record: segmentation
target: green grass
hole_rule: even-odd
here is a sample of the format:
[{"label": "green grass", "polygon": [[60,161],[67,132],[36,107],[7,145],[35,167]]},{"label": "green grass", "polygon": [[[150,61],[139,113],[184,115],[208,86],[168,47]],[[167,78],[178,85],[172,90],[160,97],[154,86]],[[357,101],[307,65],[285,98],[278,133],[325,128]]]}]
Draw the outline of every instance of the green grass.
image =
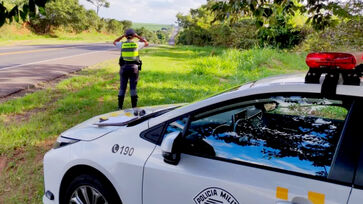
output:
[{"label": "green grass", "polygon": [[132,27],[135,29],[143,27],[147,29],[147,30],[154,31],[161,30],[163,28],[171,29],[173,26],[169,24],[160,24],[144,23],[134,23],[133,22]]},{"label": "green grass", "polygon": [[27,29],[22,27],[22,25],[18,24],[12,24],[10,25],[6,24],[0,28],[0,46],[9,45],[22,45],[27,44],[25,45],[38,44],[53,44],[76,43],[83,43],[106,42],[110,42],[114,40],[118,36],[114,35],[99,33],[94,31],[84,32],[77,34],[73,33],[69,33],[62,31],[55,31],[52,35],[48,34],[40,35],[41,34],[36,34]]},{"label": "green grass", "polygon": [[[51,146],[57,136],[63,131],[93,116],[116,110],[119,81],[117,59],[115,59],[81,71],[77,75],[62,81],[54,87],[43,90],[0,104],[0,158],[7,158],[7,165],[0,178],[0,203],[40,203],[43,189],[42,178],[42,167],[41,162],[42,156]],[[269,49],[257,49],[241,51],[237,50],[208,47],[204,48],[188,46],[180,47],[161,46],[143,50],[141,54],[144,63],[138,86],[139,100],[139,106],[191,102],[212,95],[231,87],[264,77],[277,74],[294,72],[306,70],[303,54],[295,54]],[[130,97],[126,97],[125,108],[130,108]]]}]

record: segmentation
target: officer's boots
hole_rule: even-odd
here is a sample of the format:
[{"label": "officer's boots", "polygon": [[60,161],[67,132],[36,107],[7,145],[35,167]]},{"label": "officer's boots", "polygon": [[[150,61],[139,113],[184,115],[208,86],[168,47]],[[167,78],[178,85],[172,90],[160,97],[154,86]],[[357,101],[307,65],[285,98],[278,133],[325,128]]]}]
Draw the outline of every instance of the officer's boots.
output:
[{"label": "officer's boots", "polygon": [[118,96],[118,109],[121,110],[123,105],[124,100],[124,96]]},{"label": "officer's boots", "polygon": [[133,108],[137,107],[138,97],[136,94],[135,96],[131,96],[131,100],[132,108]]}]

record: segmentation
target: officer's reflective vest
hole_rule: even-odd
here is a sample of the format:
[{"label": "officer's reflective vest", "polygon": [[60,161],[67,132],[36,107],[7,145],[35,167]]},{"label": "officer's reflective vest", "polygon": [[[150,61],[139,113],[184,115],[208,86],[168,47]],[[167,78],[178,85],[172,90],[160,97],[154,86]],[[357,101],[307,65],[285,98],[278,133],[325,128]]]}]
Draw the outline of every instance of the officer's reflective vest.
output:
[{"label": "officer's reflective vest", "polygon": [[138,44],[134,42],[125,42],[123,43],[122,44],[121,53],[121,57],[122,57],[124,61],[133,61],[138,62],[139,60]]}]

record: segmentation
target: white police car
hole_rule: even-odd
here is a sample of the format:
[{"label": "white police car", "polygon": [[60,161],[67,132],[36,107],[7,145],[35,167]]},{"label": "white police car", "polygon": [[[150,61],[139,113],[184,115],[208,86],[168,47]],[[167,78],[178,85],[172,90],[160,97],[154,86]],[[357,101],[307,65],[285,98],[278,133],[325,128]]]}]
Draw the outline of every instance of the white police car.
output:
[{"label": "white police car", "polygon": [[145,108],[141,111],[126,110],[95,117],[61,134],[54,148],[45,155],[44,162],[45,194],[43,198],[44,203],[91,204],[105,203],[144,204],[290,204],[358,204],[363,202],[363,90],[360,79],[362,66],[359,58],[350,54],[338,53],[316,53],[308,55],[307,60],[310,69],[308,75],[292,75],[269,78],[245,85],[199,102],[184,106],[174,105]]}]

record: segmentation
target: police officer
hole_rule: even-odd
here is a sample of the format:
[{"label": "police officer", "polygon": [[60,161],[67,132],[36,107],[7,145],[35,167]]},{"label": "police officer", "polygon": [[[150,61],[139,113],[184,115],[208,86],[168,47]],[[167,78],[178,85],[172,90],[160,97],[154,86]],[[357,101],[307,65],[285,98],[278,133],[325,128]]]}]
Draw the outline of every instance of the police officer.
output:
[{"label": "police officer", "polygon": [[[139,74],[139,70],[141,67],[141,61],[139,57],[139,51],[143,48],[148,46],[148,42],[144,39],[136,34],[133,29],[126,30],[124,35],[116,39],[113,43],[115,46],[121,49],[121,55],[119,63],[120,65],[120,88],[118,96],[118,109],[122,109],[123,104],[127,86],[128,80],[130,80],[130,91],[132,108],[136,108],[138,99],[136,87],[138,80]],[[127,41],[121,43],[120,40],[126,36]],[[132,41],[133,38],[138,38],[139,42]]]}]

